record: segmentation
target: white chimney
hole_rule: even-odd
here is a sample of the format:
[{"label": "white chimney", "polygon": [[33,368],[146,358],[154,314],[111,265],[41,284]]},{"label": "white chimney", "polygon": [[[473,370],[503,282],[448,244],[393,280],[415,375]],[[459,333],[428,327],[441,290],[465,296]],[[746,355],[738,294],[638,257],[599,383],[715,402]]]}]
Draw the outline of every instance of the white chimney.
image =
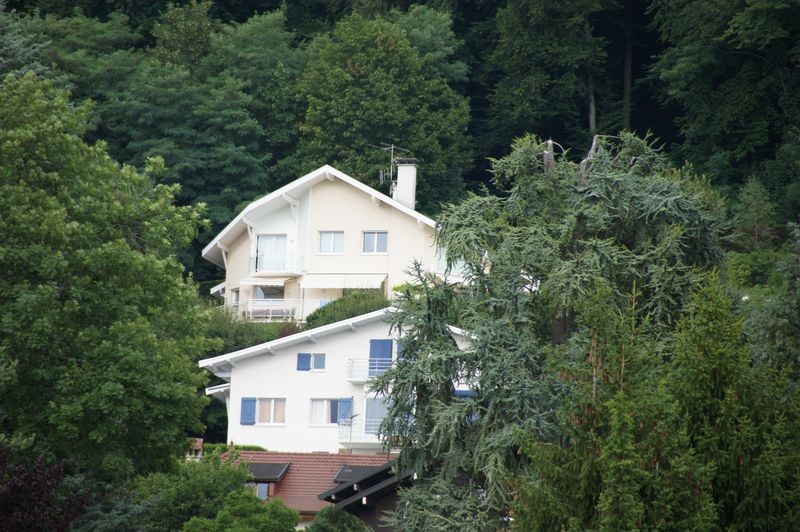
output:
[{"label": "white chimney", "polygon": [[415,209],[416,182],[417,178],[417,159],[409,158],[395,160],[397,171],[397,179],[392,191],[392,198],[411,209]]}]

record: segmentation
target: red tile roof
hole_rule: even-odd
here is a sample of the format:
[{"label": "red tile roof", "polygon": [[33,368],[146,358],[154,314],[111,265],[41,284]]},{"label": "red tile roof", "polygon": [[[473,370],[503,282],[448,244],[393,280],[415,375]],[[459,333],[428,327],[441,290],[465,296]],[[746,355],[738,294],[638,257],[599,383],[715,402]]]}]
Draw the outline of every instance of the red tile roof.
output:
[{"label": "red tile roof", "polygon": [[281,498],[286,505],[299,511],[304,514],[316,513],[330,503],[318,500],[317,495],[337,486],[333,481],[343,464],[362,466],[377,466],[385,464],[389,459],[386,455],[305,453],[290,453],[255,451],[240,451],[240,460],[250,463],[290,463],[289,470],[280,482],[275,485],[274,496]]}]

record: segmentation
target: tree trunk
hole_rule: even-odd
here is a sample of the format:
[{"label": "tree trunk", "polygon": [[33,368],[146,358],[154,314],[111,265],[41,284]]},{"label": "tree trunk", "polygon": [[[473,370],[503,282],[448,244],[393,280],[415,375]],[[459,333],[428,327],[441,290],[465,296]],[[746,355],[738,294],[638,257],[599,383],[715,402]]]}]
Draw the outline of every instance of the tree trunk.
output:
[{"label": "tree trunk", "polygon": [[629,38],[625,45],[624,56],[623,94],[622,111],[622,125],[623,129],[630,130],[631,106],[632,65],[632,44],[629,36]]},{"label": "tree trunk", "polygon": [[590,134],[594,135],[596,131],[596,107],[594,91],[593,75],[590,67],[588,73],[587,85],[588,91],[588,102],[589,124],[589,128]]},{"label": "tree trunk", "polygon": [[[588,112],[589,130],[591,135],[594,135],[596,130],[596,111],[595,92],[592,68],[593,68],[591,60],[586,64],[587,72]],[[587,21],[584,27],[585,38],[587,42],[591,42],[591,29]]]}]

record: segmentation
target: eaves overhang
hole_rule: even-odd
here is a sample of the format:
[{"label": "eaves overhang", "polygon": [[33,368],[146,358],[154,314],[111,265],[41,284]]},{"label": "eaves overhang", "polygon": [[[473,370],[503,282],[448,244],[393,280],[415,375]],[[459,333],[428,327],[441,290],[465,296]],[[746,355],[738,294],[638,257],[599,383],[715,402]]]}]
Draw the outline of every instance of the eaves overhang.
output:
[{"label": "eaves overhang", "polygon": [[275,206],[291,205],[296,202],[297,196],[315,184],[326,179],[330,180],[338,179],[355,188],[370,195],[375,201],[379,201],[392,207],[415,219],[418,224],[426,225],[435,229],[437,223],[432,219],[408,207],[365,184],[328,165],[325,165],[254,201],[242,210],[202,251],[203,258],[225,269],[225,260],[222,253],[247,227],[249,219],[248,217]]}]

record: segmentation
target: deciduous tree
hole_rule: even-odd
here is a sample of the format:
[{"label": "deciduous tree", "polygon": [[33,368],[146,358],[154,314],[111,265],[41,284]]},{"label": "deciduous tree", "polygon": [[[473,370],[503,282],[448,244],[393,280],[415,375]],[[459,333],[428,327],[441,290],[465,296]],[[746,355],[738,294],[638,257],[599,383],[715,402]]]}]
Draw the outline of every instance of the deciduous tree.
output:
[{"label": "deciduous tree", "polygon": [[294,160],[295,176],[327,162],[373,186],[380,186],[378,174],[389,166],[388,153],[369,146],[393,143],[411,151],[405,155],[419,158],[421,171],[417,184],[418,208],[425,212],[436,212],[440,203],[458,198],[463,188],[462,175],[471,156],[465,136],[469,112],[466,101],[455,93],[432,65],[423,62],[400,29],[384,19],[369,20],[359,15],[353,15],[339,22],[331,34],[318,37],[310,47],[308,64],[299,85],[306,109],[302,120],[300,144]]},{"label": "deciduous tree", "polygon": [[[202,207],[176,207],[172,200],[179,187],[155,185],[151,176],[119,165],[106,154],[104,145],[88,146],[81,138],[86,129],[87,108],[71,106],[65,93],[29,74],[22,78],[6,77],[0,89],[0,211],[0,271],[0,365],[5,376],[0,381],[3,434],[26,453],[58,459],[69,458],[75,469],[109,480],[166,468],[185,452],[185,431],[198,428],[200,412],[206,400],[195,393],[205,378],[193,365],[191,359],[205,348],[204,321],[193,283],[185,277],[174,253],[196,236],[201,220]],[[147,169],[157,171],[157,161],[150,161]]]}]

